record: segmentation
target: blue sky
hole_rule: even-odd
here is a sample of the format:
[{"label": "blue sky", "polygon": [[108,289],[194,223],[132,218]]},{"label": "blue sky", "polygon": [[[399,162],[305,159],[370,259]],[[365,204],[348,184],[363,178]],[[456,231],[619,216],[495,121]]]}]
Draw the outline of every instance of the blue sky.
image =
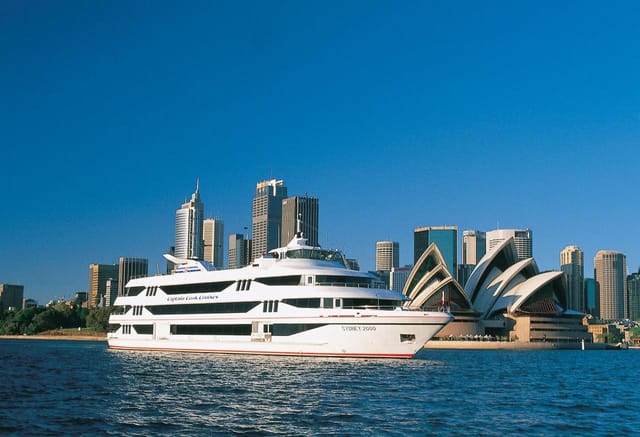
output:
[{"label": "blue sky", "polygon": [[542,269],[559,269],[559,252],[568,244],[578,244],[585,251],[586,276],[591,276],[593,255],[602,248],[626,253],[630,272],[640,265],[637,201],[640,127],[640,6],[635,2],[408,2],[298,2],[31,1],[9,0],[0,3],[0,141],[2,145],[0,197],[0,282],[24,284],[26,296],[42,302],[87,288],[89,263],[115,263],[120,256],[149,257],[152,272],[163,266],[161,254],[173,244],[175,211],[199,179],[207,216],[223,219],[226,235],[250,226],[252,198],[258,179],[283,178],[291,195],[309,194],[320,198],[320,241],[323,246],[341,248],[368,270],[375,266],[375,241],[389,239],[400,241],[402,264],[412,263],[414,227],[451,224],[463,229],[532,228],[535,258]]}]

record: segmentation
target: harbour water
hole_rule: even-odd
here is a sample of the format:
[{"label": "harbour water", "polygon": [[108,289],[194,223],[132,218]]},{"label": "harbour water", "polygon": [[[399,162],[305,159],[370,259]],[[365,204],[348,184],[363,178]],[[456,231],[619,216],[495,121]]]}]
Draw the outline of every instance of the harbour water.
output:
[{"label": "harbour water", "polygon": [[364,435],[444,435],[520,433],[530,435],[614,435],[640,432],[640,406],[637,383],[639,351],[469,351],[425,350],[416,360],[382,360],[326,359],[147,352],[109,351],[105,342],[0,340],[0,435]]}]

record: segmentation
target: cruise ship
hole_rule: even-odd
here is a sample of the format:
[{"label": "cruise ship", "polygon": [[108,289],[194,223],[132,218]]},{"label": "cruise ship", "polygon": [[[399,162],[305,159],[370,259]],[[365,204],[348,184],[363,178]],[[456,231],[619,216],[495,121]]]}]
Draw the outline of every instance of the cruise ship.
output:
[{"label": "cruise ship", "polygon": [[402,307],[407,298],[400,292],[385,289],[384,285],[375,275],[349,269],[343,254],[339,251],[310,246],[299,231],[288,246],[272,250],[244,268],[216,270],[207,262],[164,256],[176,266],[173,274],[133,279],[126,285],[124,295],[116,298],[115,305],[121,308],[120,314],[112,314],[109,321],[113,329],[108,335],[109,349],[211,352],[220,353],[335,357],[412,358],[439,331],[454,318],[448,312],[409,311]]}]

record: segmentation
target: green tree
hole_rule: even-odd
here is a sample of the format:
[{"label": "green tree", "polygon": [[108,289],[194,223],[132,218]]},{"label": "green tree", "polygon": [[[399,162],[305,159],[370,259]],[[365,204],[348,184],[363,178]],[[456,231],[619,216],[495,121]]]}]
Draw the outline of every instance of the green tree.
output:
[{"label": "green tree", "polygon": [[107,332],[109,327],[109,317],[114,307],[106,307],[104,308],[100,308],[94,309],[89,312],[86,317],[86,325],[88,329],[92,329],[99,332]]}]

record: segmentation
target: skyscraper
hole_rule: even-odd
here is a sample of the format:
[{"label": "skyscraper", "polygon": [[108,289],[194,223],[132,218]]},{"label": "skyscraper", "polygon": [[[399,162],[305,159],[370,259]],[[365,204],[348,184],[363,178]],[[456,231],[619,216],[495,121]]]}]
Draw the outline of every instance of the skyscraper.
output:
[{"label": "skyscraper", "polygon": [[243,267],[248,265],[251,251],[251,240],[246,240],[242,234],[230,234],[229,241],[228,258],[229,256],[228,265],[230,269]]},{"label": "skyscraper", "polygon": [[599,306],[600,312],[599,317],[603,320],[622,320],[625,316],[625,303],[627,294],[626,285],[626,277],[627,273],[626,262],[626,255],[615,251],[606,251],[602,250],[596,253],[594,260],[594,273],[599,295]]},{"label": "skyscraper", "polygon": [[378,241],[376,244],[376,271],[386,270],[390,271],[394,268],[399,267],[399,243],[392,241]]},{"label": "skyscraper", "polygon": [[413,267],[399,267],[397,268],[392,268],[390,274],[390,289],[402,292],[411,271]]},{"label": "skyscraper", "polygon": [[250,262],[265,254],[270,250],[279,247],[282,223],[282,200],[287,197],[287,190],[282,180],[272,179],[258,182],[256,186],[256,193],[253,200],[252,217],[252,245],[251,258]]},{"label": "skyscraper", "polygon": [[533,256],[532,243],[532,231],[529,229],[499,229],[486,232],[486,236],[487,252],[490,252],[494,248],[507,239],[513,237],[515,242],[517,257],[518,255],[519,260],[524,260]]},{"label": "skyscraper", "polygon": [[[148,260],[143,258],[137,258],[119,257],[118,272],[117,281],[117,296],[124,296],[124,289],[129,280],[140,277],[148,276]],[[113,304],[114,297],[109,304]]]},{"label": "skyscraper", "polygon": [[635,321],[640,321],[640,268],[639,271],[628,276],[627,279],[628,301],[628,319]]},{"label": "skyscraper", "polygon": [[195,191],[192,195],[190,200],[182,204],[181,208],[176,211],[175,256],[179,258],[203,259],[203,240],[202,233],[204,206],[200,198],[199,189],[199,181],[197,181]]},{"label": "skyscraper", "polygon": [[585,303],[586,307],[586,313],[593,315],[598,316],[599,312],[599,294],[597,290],[597,285],[594,278],[585,278],[584,281]]},{"label": "skyscraper", "polygon": [[281,233],[280,246],[286,246],[294,237],[297,230],[297,225],[298,217],[300,217],[303,235],[308,239],[308,244],[312,246],[318,246],[319,203],[317,197],[307,197],[309,196],[297,197],[288,197],[282,200],[282,229]]},{"label": "skyscraper", "polygon": [[486,254],[486,233],[478,230],[463,230],[462,249],[462,262],[458,269],[458,281],[463,287],[474,269],[480,260]]},{"label": "skyscraper", "polygon": [[0,311],[8,311],[10,307],[18,310],[22,309],[23,305],[24,286],[22,285],[0,284]]},{"label": "skyscraper", "polygon": [[560,262],[561,270],[567,275],[568,307],[570,309],[582,312],[586,312],[586,304],[584,282],[584,268],[583,253],[578,246],[571,245],[564,248],[560,254]]},{"label": "skyscraper", "polygon": [[204,260],[212,263],[216,268],[220,269],[224,268],[224,224],[221,220],[210,218],[204,220],[203,225],[204,255]]},{"label": "skyscraper", "polygon": [[89,285],[87,295],[87,306],[89,309],[97,307],[101,305],[105,305],[107,282],[108,279],[117,280],[118,276],[118,265],[90,264],[89,267]]},{"label": "skyscraper", "polygon": [[436,243],[447,265],[447,268],[455,279],[457,276],[457,244],[458,226],[432,226],[428,227],[422,227],[414,229],[414,265],[431,243]]}]

